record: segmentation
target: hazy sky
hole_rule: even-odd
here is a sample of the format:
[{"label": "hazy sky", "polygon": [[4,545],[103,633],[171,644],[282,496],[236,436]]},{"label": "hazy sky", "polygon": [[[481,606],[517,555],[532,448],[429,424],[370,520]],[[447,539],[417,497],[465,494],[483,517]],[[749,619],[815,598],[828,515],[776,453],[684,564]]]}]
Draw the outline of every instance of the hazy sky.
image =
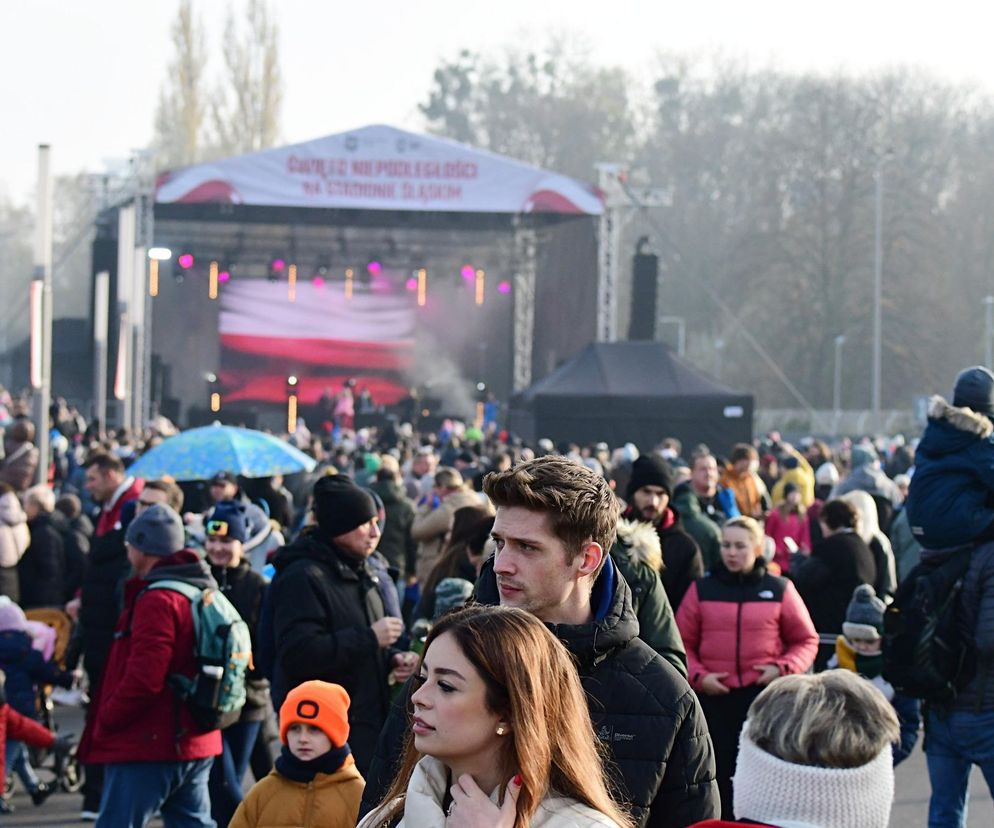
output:
[{"label": "hazy sky", "polygon": [[[271,0],[281,26],[281,60],[285,83],[282,134],[291,143],[375,122],[416,129],[421,125],[416,106],[425,96],[436,61],[463,48],[492,49],[551,30],[573,32],[587,39],[597,61],[644,70],[658,49],[721,50],[761,67],[770,64],[797,70],[852,71],[911,64],[949,80],[974,83],[994,92],[994,51],[990,45],[991,17],[987,3],[949,0],[940,3],[885,0],[786,1],[568,0],[435,0],[344,3],[333,0]],[[170,55],[169,29],[177,8],[175,0],[0,0],[0,29],[5,35],[0,57],[0,192],[20,202],[30,197],[35,176],[36,144],[51,143],[56,172],[103,171],[109,159],[121,159],[150,140],[156,101]],[[194,5],[207,24],[211,67],[220,69],[226,0],[200,0]]]}]

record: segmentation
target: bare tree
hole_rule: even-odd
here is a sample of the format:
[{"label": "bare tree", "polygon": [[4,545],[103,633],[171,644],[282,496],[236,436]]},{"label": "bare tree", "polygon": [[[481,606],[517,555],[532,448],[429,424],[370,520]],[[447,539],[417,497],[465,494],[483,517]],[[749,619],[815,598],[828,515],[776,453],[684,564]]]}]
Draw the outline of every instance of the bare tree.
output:
[{"label": "bare tree", "polygon": [[212,155],[227,155],[259,150],[274,146],[278,139],[283,93],[283,86],[279,60],[279,31],[265,0],[248,0],[243,22],[230,9],[225,29],[224,50],[226,75],[224,83],[216,89],[211,102],[213,132]]},{"label": "bare tree", "polygon": [[202,21],[193,14],[192,0],[180,0],[177,15],[172,27],[171,36],[174,53],[164,87],[161,92],[155,119],[155,143],[158,165],[162,168],[170,168],[195,163],[200,160],[203,149],[203,130],[207,104],[204,77],[207,54],[206,41]]}]

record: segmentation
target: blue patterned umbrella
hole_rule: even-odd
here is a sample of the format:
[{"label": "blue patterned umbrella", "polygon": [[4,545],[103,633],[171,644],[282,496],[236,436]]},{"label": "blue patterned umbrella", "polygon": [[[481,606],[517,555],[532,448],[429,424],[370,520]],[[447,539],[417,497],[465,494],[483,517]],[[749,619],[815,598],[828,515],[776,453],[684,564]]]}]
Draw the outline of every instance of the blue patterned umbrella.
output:
[{"label": "blue patterned umbrella", "polygon": [[168,476],[179,481],[208,480],[218,473],[226,471],[250,478],[313,470],[316,464],[315,460],[279,438],[257,430],[215,424],[185,431],[168,438],[137,460],[129,469],[129,474],[151,480]]}]

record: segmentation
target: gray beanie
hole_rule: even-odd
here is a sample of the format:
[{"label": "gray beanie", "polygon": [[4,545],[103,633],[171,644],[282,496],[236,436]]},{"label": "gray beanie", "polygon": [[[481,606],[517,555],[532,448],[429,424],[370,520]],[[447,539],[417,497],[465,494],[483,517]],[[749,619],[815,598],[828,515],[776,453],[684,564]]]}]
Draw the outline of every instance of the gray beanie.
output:
[{"label": "gray beanie", "polygon": [[867,584],[861,584],[855,588],[851,601],[847,609],[845,620],[843,624],[843,634],[849,639],[876,639],[880,637],[883,631],[883,620],[886,607],[883,601],[877,597],[873,587]]},{"label": "gray beanie", "polygon": [[185,547],[185,535],[182,519],[174,510],[162,504],[156,504],[145,510],[130,523],[126,533],[126,542],[143,553],[151,556],[164,557],[179,551]]}]

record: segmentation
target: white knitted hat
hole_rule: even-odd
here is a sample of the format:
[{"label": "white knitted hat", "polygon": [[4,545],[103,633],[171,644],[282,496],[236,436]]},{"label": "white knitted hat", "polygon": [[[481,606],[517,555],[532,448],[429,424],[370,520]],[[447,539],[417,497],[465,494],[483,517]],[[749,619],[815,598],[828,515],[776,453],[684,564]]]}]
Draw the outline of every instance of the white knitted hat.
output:
[{"label": "white knitted hat", "polygon": [[887,828],[894,794],[894,778],[891,747],[887,747],[874,759],[862,766],[854,768],[829,768],[789,763],[757,747],[747,735],[748,721],[740,737],[737,766],[733,781],[733,809],[736,818],[753,820],[782,828]]}]

